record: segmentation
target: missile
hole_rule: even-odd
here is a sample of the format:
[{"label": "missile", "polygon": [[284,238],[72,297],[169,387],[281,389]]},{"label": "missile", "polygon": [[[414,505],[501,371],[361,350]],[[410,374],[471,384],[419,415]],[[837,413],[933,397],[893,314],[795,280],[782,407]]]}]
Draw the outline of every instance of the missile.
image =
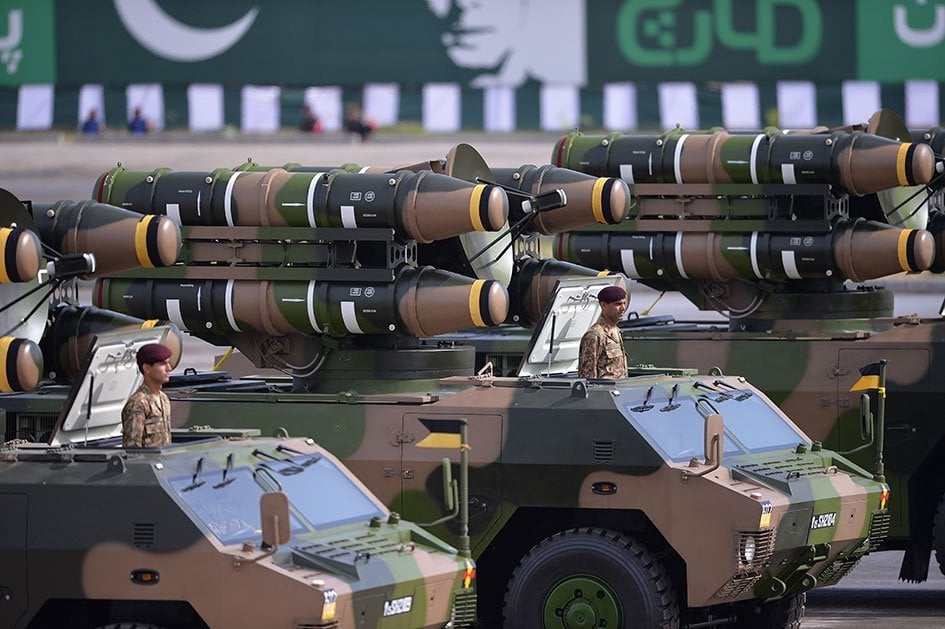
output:
[{"label": "missile", "polygon": [[593,268],[619,270],[633,279],[683,279],[725,281],[737,278],[779,281],[810,279],[849,279],[856,282],[878,278],[903,271],[915,272],[929,269],[934,259],[935,245],[931,232],[925,230],[901,229],[859,218],[838,221],[831,231],[817,233],[753,232],[574,232],[557,236],[554,245],[556,258]]},{"label": "missile", "polygon": [[[520,325],[532,326],[541,319],[547,306],[551,300],[558,279],[573,277],[591,277],[611,275],[608,271],[599,271],[572,263],[550,258],[543,259],[526,257],[516,261],[509,290],[511,300],[510,317],[511,321]],[[619,285],[626,290],[628,288],[622,277]]]},{"label": "missile", "polygon": [[39,346],[32,340],[3,335],[0,339],[0,392],[5,393],[21,391],[31,391],[38,385],[43,374],[43,356]]},{"label": "missile", "polygon": [[145,320],[91,306],[80,306],[64,303],[57,306],[51,314],[52,322],[41,340],[41,347],[46,358],[50,376],[60,383],[71,383],[82,373],[83,363],[97,334],[152,328],[156,326],[169,326],[169,332],[163,343],[171,350],[170,364],[176,368],[180,361],[183,348],[183,334],[177,326],[169,322],[155,319]]},{"label": "missile", "polygon": [[[563,190],[566,200],[565,206],[548,211],[539,211],[530,226],[531,230],[546,235],[558,233],[595,223],[610,225],[619,223],[628,216],[630,209],[630,193],[627,184],[617,177],[594,177],[572,170],[547,165],[537,166],[528,164],[515,169],[507,168],[495,168],[491,169],[498,183],[536,197],[554,190]],[[512,221],[519,218],[513,211]],[[538,208],[522,208],[530,211]]]},{"label": "missile", "polygon": [[150,280],[98,279],[93,290],[94,305],[144,319],[155,318],[171,320],[185,330],[216,331],[220,336],[255,330],[274,336],[296,333],[341,336],[349,334],[396,334],[426,337],[470,327],[493,326],[503,322],[508,314],[509,300],[505,287],[495,280],[477,280],[431,267],[404,266],[397,270],[395,281],[387,283],[320,281],[216,280]]},{"label": "missile", "polygon": [[250,172],[219,169],[212,172],[175,172],[166,167],[150,171],[131,171],[119,166],[98,177],[92,194],[98,199],[139,213],[168,215],[181,226],[252,226],[357,228],[388,227],[424,244],[473,231],[493,231],[505,224],[508,214],[508,197],[498,185],[476,184],[432,172],[354,173],[341,171],[321,172],[289,172],[283,169]]},{"label": "missile", "polygon": [[569,133],[555,144],[551,158],[555,165],[599,176],[619,176],[629,183],[782,183],[787,184],[824,183],[840,187],[856,197],[899,186],[924,185],[932,180],[936,168],[934,150],[927,144],[898,141],[860,131],[810,134],[732,134],[724,130],[706,134],[693,134],[675,130],[659,135],[584,135],[579,132]]},{"label": "missile", "polygon": [[0,227],[0,283],[15,283],[29,281],[37,277],[43,257],[39,237],[32,231],[17,227]]},{"label": "missile", "polygon": [[174,263],[182,243],[179,227],[167,217],[146,216],[124,209],[92,201],[60,201],[54,204],[33,204],[33,218],[42,241],[60,253],[69,254],[92,253],[95,258],[95,269],[86,278],[144,267],[166,267]]}]

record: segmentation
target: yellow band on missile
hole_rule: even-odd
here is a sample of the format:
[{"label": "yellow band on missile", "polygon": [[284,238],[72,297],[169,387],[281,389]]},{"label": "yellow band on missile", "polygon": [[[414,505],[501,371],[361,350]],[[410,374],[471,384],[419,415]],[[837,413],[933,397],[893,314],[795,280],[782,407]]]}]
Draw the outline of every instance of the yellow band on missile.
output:
[{"label": "yellow band on missile", "polygon": [[486,186],[485,184],[477,184],[473,189],[470,197],[469,208],[470,217],[473,228],[477,231],[486,231],[481,219],[479,204],[480,205],[481,196]]},{"label": "yellow band on missile", "polygon": [[603,215],[603,208],[602,191],[608,179],[603,177],[597,179],[594,184],[592,194],[592,204],[593,216],[598,223],[604,224],[607,222]]},{"label": "yellow band on missile", "polygon": [[6,258],[5,251],[8,239],[13,230],[8,228],[0,228],[0,283],[8,283],[12,281],[7,272],[6,266],[4,262]]},{"label": "yellow band on missile", "polygon": [[141,324],[140,329],[149,329],[153,328],[157,325],[159,320],[155,319],[150,319],[145,321]]},{"label": "yellow band on missile", "polygon": [[908,251],[907,247],[910,234],[914,230],[910,229],[902,229],[899,235],[897,247],[898,261],[902,270],[905,271],[911,271],[911,269],[908,260]]},{"label": "yellow band on missile", "polygon": [[152,220],[158,218],[154,215],[149,215],[142,218],[136,225],[134,238],[135,246],[135,250],[138,262],[144,267],[153,268],[154,266],[148,255],[147,238],[148,228]]},{"label": "yellow band on missile", "polygon": [[14,392],[9,382],[6,370],[6,366],[8,362],[7,357],[10,346],[15,339],[13,337],[5,336],[0,338],[0,392]]},{"label": "yellow band on missile", "polygon": [[897,178],[900,186],[909,186],[906,170],[906,159],[911,143],[906,142],[901,144],[898,151],[896,168]]},{"label": "yellow band on missile", "polygon": [[486,280],[478,279],[480,280],[475,280],[470,288],[469,297],[469,310],[473,323],[478,327],[485,327],[486,325],[479,308],[481,292]]}]

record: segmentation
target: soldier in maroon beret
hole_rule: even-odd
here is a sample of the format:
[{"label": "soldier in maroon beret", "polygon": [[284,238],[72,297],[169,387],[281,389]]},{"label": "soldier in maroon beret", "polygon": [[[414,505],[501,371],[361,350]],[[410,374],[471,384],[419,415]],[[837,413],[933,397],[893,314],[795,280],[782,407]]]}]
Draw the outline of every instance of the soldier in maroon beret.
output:
[{"label": "soldier in maroon beret", "polygon": [[579,358],[579,378],[600,378],[615,379],[627,377],[627,356],[620,331],[617,325],[628,305],[628,294],[622,286],[607,286],[598,293],[598,298],[601,309],[601,315],[582,337]]},{"label": "soldier in maroon beret", "polygon": [[123,446],[128,447],[160,447],[171,443],[170,402],[162,387],[168,381],[172,367],[170,361],[173,352],[164,345],[152,343],[142,346],[137,353],[137,365],[144,378],[142,385],[129,398],[122,411],[123,433]]}]

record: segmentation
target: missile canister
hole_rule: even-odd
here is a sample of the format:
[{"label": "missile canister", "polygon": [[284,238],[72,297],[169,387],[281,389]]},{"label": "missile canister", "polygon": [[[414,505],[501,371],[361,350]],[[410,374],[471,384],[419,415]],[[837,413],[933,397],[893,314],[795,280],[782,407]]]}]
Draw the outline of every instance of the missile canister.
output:
[{"label": "missile canister", "polygon": [[572,132],[556,143],[551,157],[555,165],[599,176],[619,176],[629,183],[826,183],[843,188],[851,194],[859,196],[898,186],[922,185],[931,181],[935,170],[935,156],[929,144],[902,142],[858,131],[803,135],[768,134],[744,135],[721,131],[709,134],[691,134],[676,130],[659,135],[625,135],[617,133],[595,136]]},{"label": "missile canister", "polygon": [[51,314],[52,321],[42,339],[41,346],[47,359],[46,367],[59,383],[73,382],[81,373],[87,355],[96,336],[105,333],[152,328],[158,326],[167,326],[170,330],[162,343],[172,351],[169,361],[174,369],[180,363],[183,347],[183,334],[177,326],[170,322],[153,319],[144,320],[127,315],[90,306],[77,306],[62,302]]},{"label": "missile canister", "polygon": [[93,191],[97,199],[145,214],[166,214],[183,226],[271,226],[358,228],[385,227],[395,228],[404,236],[426,243],[474,231],[495,231],[505,224],[508,214],[508,198],[500,186],[476,184],[432,172],[354,173],[341,171],[321,172],[288,172],[280,168],[262,172],[219,169],[212,172],[175,172],[165,167],[150,171],[130,171],[119,166],[99,176]]},{"label": "missile canister", "polygon": [[0,227],[0,283],[6,283],[30,281],[37,277],[43,257],[39,238],[34,232],[21,228]]},{"label": "missile canister", "polygon": [[[544,259],[526,257],[516,261],[509,289],[511,304],[511,320],[519,325],[532,326],[541,319],[553,295],[559,279],[573,277],[591,277],[609,275],[607,271],[599,271],[583,266],[550,258]],[[617,285],[628,289],[622,277]]]},{"label": "missile canister", "polygon": [[105,275],[132,269],[170,266],[174,263],[182,243],[180,229],[173,221],[165,217],[147,216],[114,206],[92,201],[60,201],[54,204],[33,204],[33,217],[42,241],[62,254],[90,253],[95,256],[95,271],[90,275]]},{"label": "missile canister", "polygon": [[42,377],[44,365],[42,353],[39,346],[31,340],[2,335],[0,339],[0,392],[6,393],[18,391],[31,391],[38,385]]},{"label": "missile canister", "polygon": [[[531,230],[547,235],[563,232],[593,223],[606,224],[617,224],[626,218],[630,210],[630,193],[627,183],[616,177],[594,177],[572,170],[546,165],[540,166],[524,165],[518,168],[495,168],[491,169],[498,183],[532,195],[537,195],[556,189],[564,191],[566,198],[566,206],[539,213],[531,224]],[[519,219],[513,212],[512,221]]]},{"label": "missile canister", "polygon": [[555,246],[556,258],[597,269],[620,270],[629,277],[641,279],[674,278],[723,281],[737,278],[774,280],[827,279],[849,279],[856,282],[878,278],[903,271],[916,272],[928,269],[933,261],[935,245],[931,233],[925,230],[901,229],[862,219],[838,221],[830,232],[818,233],[746,232],[574,232],[557,236]]},{"label": "missile canister", "polygon": [[215,328],[224,334],[255,330],[271,335],[296,333],[341,336],[348,334],[403,334],[426,337],[474,326],[493,326],[505,321],[509,306],[508,293],[501,283],[491,280],[477,280],[431,267],[416,268],[405,266],[400,268],[393,283],[241,280],[144,280],[98,279],[92,295],[97,306],[143,318],[169,319],[185,329]]}]

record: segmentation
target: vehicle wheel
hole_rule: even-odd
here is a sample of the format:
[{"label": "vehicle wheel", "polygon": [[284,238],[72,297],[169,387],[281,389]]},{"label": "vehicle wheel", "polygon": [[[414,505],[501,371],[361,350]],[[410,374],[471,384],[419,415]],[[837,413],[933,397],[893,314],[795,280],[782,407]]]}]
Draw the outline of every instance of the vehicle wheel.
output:
[{"label": "vehicle wheel", "polygon": [[932,540],[936,558],[940,570],[945,576],[945,495],[939,503],[933,522]]},{"label": "vehicle wheel", "polygon": [[736,627],[756,629],[799,629],[805,612],[806,594],[802,594],[762,603],[757,603],[750,601],[739,604]]},{"label": "vehicle wheel", "polygon": [[524,556],[514,571],[506,593],[503,614],[506,627],[572,629],[639,627],[678,628],[679,610],[675,592],[664,568],[642,544],[615,531],[592,528],[579,528],[558,533],[541,541]]}]

